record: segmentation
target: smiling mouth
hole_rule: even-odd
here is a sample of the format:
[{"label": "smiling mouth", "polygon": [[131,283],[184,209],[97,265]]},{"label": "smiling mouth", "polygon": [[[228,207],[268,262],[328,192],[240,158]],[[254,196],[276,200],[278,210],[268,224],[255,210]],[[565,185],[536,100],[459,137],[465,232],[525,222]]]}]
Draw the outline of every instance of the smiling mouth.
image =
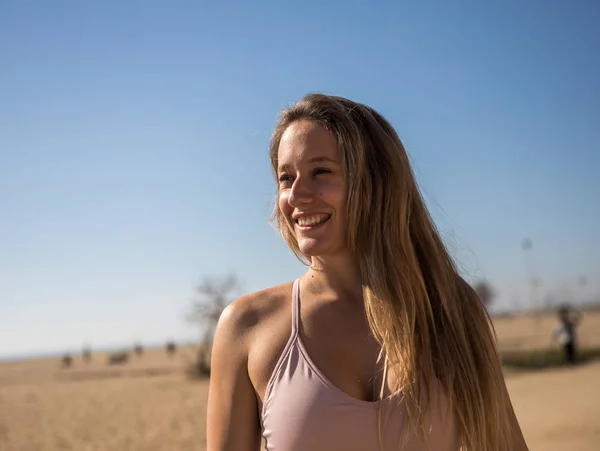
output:
[{"label": "smiling mouth", "polygon": [[303,229],[309,229],[323,224],[329,220],[332,214],[323,214],[321,215],[316,215],[304,217],[299,218],[295,220],[296,225]]}]

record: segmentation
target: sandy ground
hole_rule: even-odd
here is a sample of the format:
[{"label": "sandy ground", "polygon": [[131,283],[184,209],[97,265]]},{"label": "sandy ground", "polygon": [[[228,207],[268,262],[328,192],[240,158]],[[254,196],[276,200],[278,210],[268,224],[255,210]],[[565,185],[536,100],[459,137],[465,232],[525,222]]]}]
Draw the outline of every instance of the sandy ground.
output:
[{"label": "sandy ground", "polygon": [[[182,370],[193,357],[193,349],[182,349],[172,358],[159,349],[148,351],[140,358],[120,367],[108,367],[103,356],[95,356],[91,365],[85,365],[78,359],[70,370],[61,369],[59,360],[38,360],[0,364],[0,451],[53,451],[66,450],[89,451],[144,451],[205,450],[205,410],[207,394],[207,381],[190,381]],[[507,372],[506,380],[519,420],[531,450],[550,451],[599,451],[600,444],[600,362],[575,368],[529,373]],[[531,347],[530,319],[514,318],[500,321],[496,328],[502,332],[501,341],[513,343],[507,331],[519,337],[521,347]],[[588,317],[589,333],[585,333],[588,344],[596,341],[594,324],[600,324],[600,315]],[[547,325],[550,329],[554,319],[547,319]],[[547,343],[547,339],[538,337],[539,342]]]},{"label": "sandy ground", "polygon": [[0,451],[42,451],[75,450],[79,451],[178,450],[203,450],[205,437],[205,409],[207,393],[207,381],[189,381],[183,370],[186,361],[192,357],[190,350],[182,351],[170,359],[163,350],[153,350],[121,367],[108,367],[103,356],[94,356],[94,361],[88,366],[77,360],[72,369],[62,370],[57,359],[0,364]]},{"label": "sandy ground", "polygon": [[600,451],[600,362],[573,369],[554,370],[536,374],[507,375],[507,384],[516,413],[527,442],[531,451]]}]

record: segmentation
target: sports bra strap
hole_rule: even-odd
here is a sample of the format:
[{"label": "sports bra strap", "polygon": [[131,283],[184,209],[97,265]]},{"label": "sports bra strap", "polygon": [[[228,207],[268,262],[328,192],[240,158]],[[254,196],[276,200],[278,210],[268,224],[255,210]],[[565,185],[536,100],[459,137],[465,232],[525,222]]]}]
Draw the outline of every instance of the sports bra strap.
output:
[{"label": "sports bra strap", "polygon": [[299,279],[296,279],[293,284],[292,303],[292,335],[296,335],[299,329],[300,313],[299,287]]}]

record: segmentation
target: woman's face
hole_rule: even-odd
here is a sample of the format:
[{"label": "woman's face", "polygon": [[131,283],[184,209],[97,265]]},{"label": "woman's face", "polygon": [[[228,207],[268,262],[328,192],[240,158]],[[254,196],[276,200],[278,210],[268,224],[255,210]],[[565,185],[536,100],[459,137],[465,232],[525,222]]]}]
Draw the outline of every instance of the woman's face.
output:
[{"label": "woman's face", "polygon": [[297,240],[301,253],[307,257],[332,255],[345,249],[346,223],[345,207],[347,187],[336,141],[333,135],[319,124],[306,121],[295,121],[284,131],[278,149],[278,207],[285,217],[289,228]]}]

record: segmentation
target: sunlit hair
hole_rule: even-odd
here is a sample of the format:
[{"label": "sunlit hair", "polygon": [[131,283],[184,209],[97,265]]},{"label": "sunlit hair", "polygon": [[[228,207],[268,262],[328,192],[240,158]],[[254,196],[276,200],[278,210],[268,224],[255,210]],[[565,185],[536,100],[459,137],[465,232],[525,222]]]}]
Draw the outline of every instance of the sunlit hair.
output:
[{"label": "sunlit hair", "polygon": [[[396,377],[390,388],[394,393],[402,388],[408,414],[409,431],[423,430],[432,393],[432,383],[437,378],[448,393],[457,419],[464,449],[470,451],[505,451],[510,449],[510,406],[490,318],[476,293],[460,275],[439,234],[421,196],[405,150],[397,134],[388,121],[370,107],[339,97],[311,93],[283,112],[270,142],[270,157],[273,171],[277,174],[279,144],[283,133],[294,121],[307,120],[321,125],[335,136],[340,153],[347,183],[347,246],[359,264],[368,323],[386,358],[388,371]],[[292,250],[302,260],[306,261],[276,202],[273,218],[281,234]]]}]

